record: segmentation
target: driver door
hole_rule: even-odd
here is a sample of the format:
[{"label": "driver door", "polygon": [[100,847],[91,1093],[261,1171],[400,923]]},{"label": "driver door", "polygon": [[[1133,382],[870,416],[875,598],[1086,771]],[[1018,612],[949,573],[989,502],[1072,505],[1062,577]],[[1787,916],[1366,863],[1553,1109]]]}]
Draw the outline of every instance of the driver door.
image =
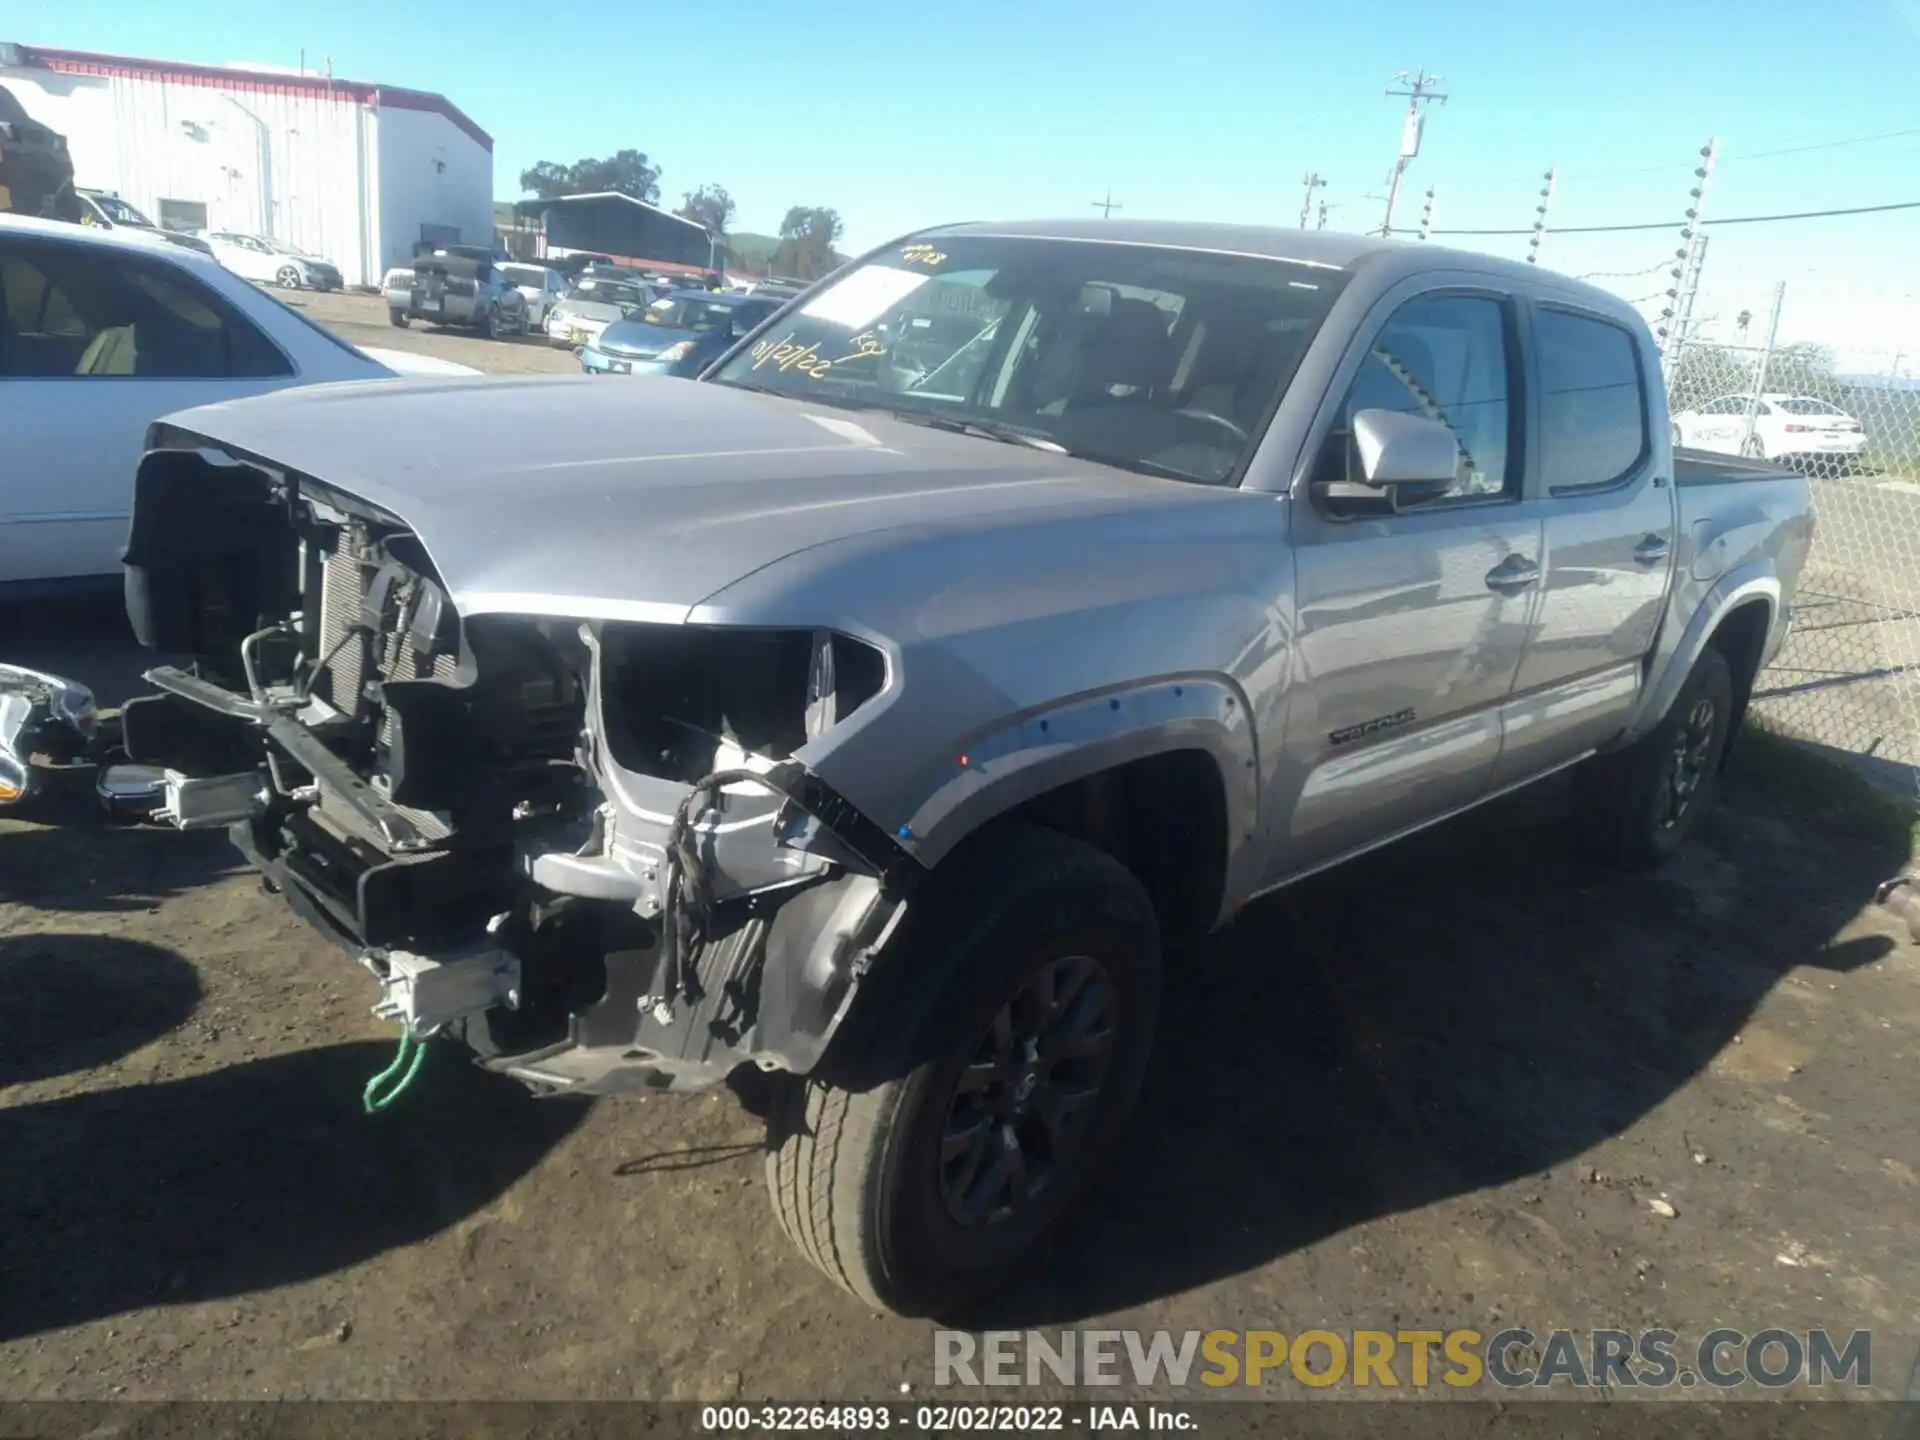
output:
[{"label": "driver door", "polygon": [[[1271,884],[1472,804],[1486,791],[1501,745],[1501,708],[1511,693],[1532,620],[1543,540],[1540,515],[1523,495],[1526,445],[1513,296],[1479,289],[1413,295],[1388,303],[1343,393],[1307,486],[1293,504],[1297,630],[1293,692],[1270,816],[1283,828],[1271,857]],[[1340,499],[1324,487],[1359,474],[1351,440],[1351,417],[1372,407],[1442,420],[1453,432],[1461,455],[1455,482],[1441,497],[1397,512],[1383,501]]]}]

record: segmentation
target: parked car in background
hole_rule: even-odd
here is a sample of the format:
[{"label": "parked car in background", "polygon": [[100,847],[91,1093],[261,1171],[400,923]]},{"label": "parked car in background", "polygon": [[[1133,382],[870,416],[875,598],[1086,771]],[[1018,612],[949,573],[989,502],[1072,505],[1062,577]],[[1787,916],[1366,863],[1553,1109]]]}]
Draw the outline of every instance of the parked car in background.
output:
[{"label": "parked car in background", "polygon": [[443,246],[419,252],[408,266],[392,267],[383,278],[382,288],[392,326],[404,328],[415,319],[443,326],[457,326],[471,329],[482,338],[493,339],[501,330],[526,331],[526,300],[502,272],[502,264],[480,247]]},{"label": "parked car in background", "polygon": [[552,345],[579,348],[599,335],[607,326],[646,308],[657,297],[632,271],[611,275],[601,272],[582,273],[548,317],[545,330]]},{"label": "parked car in background", "polygon": [[564,296],[567,286],[565,280],[555,271],[545,266],[521,262],[506,262],[497,266],[503,279],[518,291],[526,303],[521,332],[526,334],[536,328],[544,329],[548,315]]},{"label": "parked car in background", "polygon": [[203,235],[216,259],[236,274],[262,284],[270,283],[285,289],[340,290],[344,284],[341,273],[335,265],[288,242],[242,232],[206,231]]},{"label": "parked car in background", "polygon": [[772,297],[753,297],[684,289],[657,300],[642,311],[613,323],[585,343],[579,352],[582,370],[590,374],[694,376],[726,349],[781,309],[786,302]]},{"label": "parked car in background", "polygon": [[[1805,460],[1829,464],[1857,459],[1866,449],[1866,437],[1860,421],[1843,409],[1819,397],[1769,392],[1758,397],[1757,405],[1751,395],[1729,395],[1672,416],[1672,438],[1674,445],[1755,459],[1783,461]],[[1750,407],[1754,413],[1752,433],[1748,435],[1747,418]]]},{"label": "parked car in background", "polygon": [[0,595],[119,573],[132,503],[133,479],[149,423],[175,410],[318,382],[479,373],[467,367],[389,351],[356,349],[204,255],[113,230],[0,215],[0,429],[6,457],[0,463]]},{"label": "parked car in background", "polygon": [[807,282],[775,277],[747,281],[740,293],[748,295],[769,296],[784,299],[793,298],[807,290]]},{"label": "parked car in background", "polygon": [[611,256],[581,253],[574,253],[564,256],[547,258],[543,262],[570,282],[576,279],[589,268],[617,269]]},{"label": "parked car in background", "polygon": [[110,229],[119,228],[138,236],[160,240],[207,255],[212,255],[212,248],[205,238],[187,231],[169,229],[156,225],[141,211],[116,195],[101,190],[81,189],[75,192],[81,210],[80,223]]},{"label": "parked car in background", "polygon": [[[1091,220],[948,226],[895,240],[814,289],[690,383],[615,387],[535,375],[385,394],[287,393],[170,417],[138,476],[128,611],[144,644],[195,663],[147,672],[156,693],[126,705],[128,752],[179,770],[177,823],[222,827],[286,902],[368,971],[411,1037],[450,1036],[539,1095],[702,1091],[751,1074],[765,1116],[768,1193],[780,1227],[831,1280],[873,1308],[942,1316],[1016,1273],[1090,1191],[1144,1084],[1169,1087],[1163,1107],[1194,1103],[1194,1075],[1150,1063],[1168,952],[1230,923],[1248,902],[1563,770],[1579,838],[1598,862],[1649,870],[1675,854],[1715,795],[1757,675],[1783,641],[1812,534],[1807,481],[1770,465],[1674,456],[1654,336],[1622,298],[1524,264],[1420,245],[1285,228]],[[902,389],[878,341],[937,279],[1001,329]],[[214,563],[262,603],[237,625],[229,596],[200,583]],[[474,1111],[447,1147],[485,1146],[492,1116]],[[133,742],[139,706],[158,718],[146,757]],[[243,648],[249,631],[271,624],[289,643]]]}]

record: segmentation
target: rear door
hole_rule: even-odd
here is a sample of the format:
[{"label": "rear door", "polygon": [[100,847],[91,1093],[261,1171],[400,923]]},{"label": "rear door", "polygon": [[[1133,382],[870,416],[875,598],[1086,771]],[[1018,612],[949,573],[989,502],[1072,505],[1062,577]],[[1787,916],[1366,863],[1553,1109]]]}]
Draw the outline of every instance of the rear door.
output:
[{"label": "rear door", "polygon": [[1617,734],[1636,697],[1664,604],[1675,544],[1672,482],[1651,428],[1659,363],[1645,337],[1608,317],[1555,302],[1531,307],[1538,442],[1536,493],[1544,521],[1544,553],[1536,619],[1513,689],[1495,785],[1514,784],[1575,757]]},{"label": "rear door", "polygon": [[[1275,881],[1463,807],[1483,795],[1499,752],[1501,717],[1524,649],[1542,540],[1538,511],[1524,503],[1525,431],[1518,304],[1498,287],[1424,291],[1415,283],[1393,293],[1374,311],[1365,350],[1342,396],[1304,501],[1293,504],[1298,636],[1286,755],[1293,759],[1270,814],[1291,816],[1269,878]],[[1324,487],[1353,473],[1351,417],[1365,408],[1386,408],[1440,420],[1453,430],[1462,457],[1456,483],[1443,497],[1400,513],[1332,499]]]},{"label": "rear door", "polygon": [[131,510],[133,480],[149,423],[174,411],[285,386],[296,376],[292,361],[250,321],[164,255],[134,256],[119,248],[13,235],[0,238],[0,431],[6,450],[0,466],[0,583],[118,574]]}]

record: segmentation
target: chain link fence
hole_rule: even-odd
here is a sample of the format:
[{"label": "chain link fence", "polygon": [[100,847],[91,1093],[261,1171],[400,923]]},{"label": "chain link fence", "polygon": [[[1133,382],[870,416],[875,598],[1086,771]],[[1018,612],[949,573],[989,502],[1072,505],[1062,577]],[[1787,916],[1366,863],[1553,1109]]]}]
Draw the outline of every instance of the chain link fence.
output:
[{"label": "chain link fence", "polygon": [[1693,342],[1678,345],[1669,356],[1667,378],[1676,444],[1781,463],[1808,475],[1816,524],[1812,551],[1795,600],[1795,626],[1785,646],[1756,684],[1752,713],[1758,722],[1785,734],[1847,755],[1872,778],[1920,800],[1920,529],[1920,381],[1902,376],[1903,355],[1847,355],[1844,371],[1823,346]]}]

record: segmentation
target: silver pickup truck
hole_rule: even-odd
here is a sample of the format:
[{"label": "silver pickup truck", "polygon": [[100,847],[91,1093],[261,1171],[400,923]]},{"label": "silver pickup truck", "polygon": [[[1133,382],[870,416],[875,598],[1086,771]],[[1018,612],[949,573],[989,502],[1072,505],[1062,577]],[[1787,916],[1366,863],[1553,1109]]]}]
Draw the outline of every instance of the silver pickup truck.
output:
[{"label": "silver pickup truck", "polygon": [[[378,977],[381,1010],[422,1035],[446,1032],[538,1093],[693,1090],[730,1080],[767,1101],[772,1204],[786,1232],[830,1277],[875,1305],[916,1313],[993,1283],[1081,1196],[1143,1081],[1168,943],[1225,925],[1251,899],[1569,767],[1578,827],[1601,859],[1649,867],[1672,853],[1714,791],[1758,671],[1781,643],[1812,532],[1805,481],[1767,466],[1675,459],[1655,346],[1636,312],[1609,294],[1530,267],[1442,249],[1287,230],[1109,222],[949,226],[886,245],[808,291],[693,382],[649,379],[613,390],[571,376],[316,387],[174,415],[149,437],[126,560],[130,615],[146,644],[197,661],[148,673],[155,692],[126,704],[109,798],[150,789],[173,824],[223,827],[286,900]],[[886,362],[904,315],[966,313],[945,361]],[[37,714],[87,724],[87,698],[45,678]]]}]

